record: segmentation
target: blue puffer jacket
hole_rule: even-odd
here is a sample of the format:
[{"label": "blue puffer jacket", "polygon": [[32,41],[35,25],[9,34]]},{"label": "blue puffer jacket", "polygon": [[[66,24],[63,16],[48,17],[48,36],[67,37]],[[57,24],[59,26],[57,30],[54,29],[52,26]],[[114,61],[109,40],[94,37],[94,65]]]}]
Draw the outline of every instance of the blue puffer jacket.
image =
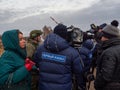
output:
[{"label": "blue puffer jacket", "polygon": [[40,46],[35,54],[35,61],[38,65],[40,70],[39,77],[39,90],[71,90],[72,86],[72,73],[74,73],[78,81],[79,87],[80,85],[81,79],[82,67],[80,62],[79,55],[77,50],[69,46],[68,42],[62,38],[57,35],[52,33],[53,34],[48,35],[45,41],[44,40],[44,44]]},{"label": "blue puffer jacket", "polygon": [[92,58],[92,49],[94,46],[94,45],[93,41],[88,39],[89,40],[84,41],[81,48],[80,49],[80,54],[85,66],[84,69],[85,72],[89,70],[90,68],[90,66]]},{"label": "blue puffer jacket", "polygon": [[94,46],[93,41],[92,41],[88,39],[89,40],[84,41],[81,48],[79,48],[79,52],[82,60],[84,64],[84,69],[83,70],[84,72],[82,80],[83,79],[82,81],[84,82],[81,82],[82,87],[84,87],[83,90],[87,90],[85,89],[86,85],[86,76],[90,69],[90,65],[92,60],[92,51],[91,50],[93,47]]}]

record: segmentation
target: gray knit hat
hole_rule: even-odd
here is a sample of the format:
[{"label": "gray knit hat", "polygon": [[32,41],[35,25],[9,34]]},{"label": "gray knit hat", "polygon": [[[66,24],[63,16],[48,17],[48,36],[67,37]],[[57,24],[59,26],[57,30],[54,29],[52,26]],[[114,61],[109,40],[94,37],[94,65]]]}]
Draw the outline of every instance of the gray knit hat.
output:
[{"label": "gray knit hat", "polygon": [[116,27],[111,25],[108,25],[102,29],[104,30],[102,31],[104,35],[109,35],[115,37],[119,37],[120,36],[120,32],[119,34],[120,30]]}]

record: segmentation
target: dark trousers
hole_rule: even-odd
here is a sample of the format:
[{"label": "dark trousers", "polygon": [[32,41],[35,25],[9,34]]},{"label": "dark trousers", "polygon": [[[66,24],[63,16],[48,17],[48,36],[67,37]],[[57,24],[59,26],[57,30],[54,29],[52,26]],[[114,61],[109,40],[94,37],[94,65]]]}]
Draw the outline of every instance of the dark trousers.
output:
[{"label": "dark trousers", "polygon": [[30,90],[38,90],[38,84],[39,76],[39,72],[35,70],[33,71],[32,69],[31,73],[32,77],[31,83],[31,87],[32,89]]}]

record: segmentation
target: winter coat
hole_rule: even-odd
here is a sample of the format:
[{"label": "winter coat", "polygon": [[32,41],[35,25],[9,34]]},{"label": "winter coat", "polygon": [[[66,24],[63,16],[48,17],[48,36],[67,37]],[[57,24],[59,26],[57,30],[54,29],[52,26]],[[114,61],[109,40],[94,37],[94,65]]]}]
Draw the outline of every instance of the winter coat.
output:
[{"label": "winter coat", "polygon": [[39,47],[35,55],[35,62],[38,64],[40,72],[39,75],[39,90],[71,90],[72,86],[72,74],[74,73],[78,81],[78,85],[80,86],[81,79],[82,67],[80,60],[79,55],[77,50],[70,46],[69,46],[68,42],[64,39],[57,35],[52,33],[53,34],[49,34],[44,42],[44,44]]},{"label": "winter coat", "polygon": [[[5,85],[6,81],[7,81],[9,76],[12,74],[13,74],[12,79],[11,85],[18,85],[18,89],[17,87],[16,90],[30,90],[30,85],[29,87],[30,79],[30,75],[28,71],[27,70],[24,65],[26,56],[26,51],[25,49],[21,49],[19,45],[18,30],[9,30],[11,31],[7,31],[3,33],[2,37],[2,41],[4,48],[5,51],[4,52],[0,58],[0,87]],[[24,84],[23,89],[21,85],[19,88],[19,84],[22,82]],[[26,83],[28,84],[25,84]]]},{"label": "winter coat", "polygon": [[90,71],[90,67],[92,59],[92,49],[94,45],[93,41],[88,39],[89,40],[84,41],[81,48],[79,48],[79,52],[81,57],[81,61],[82,60],[84,64],[84,67],[83,72],[84,70],[83,77],[83,81],[85,82],[81,82],[81,83],[84,88],[83,90],[85,90],[86,86],[87,78],[87,76]]},{"label": "winter coat", "polygon": [[31,39],[30,38],[26,44],[27,56],[28,57],[33,60],[33,57],[36,50],[39,44],[33,42],[35,41]]},{"label": "winter coat", "polygon": [[89,71],[92,58],[92,49],[94,46],[94,45],[93,41],[88,39],[89,40],[84,41],[81,48],[78,50],[80,50],[80,54],[82,59],[84,63],[84,70],[85,72]]},{"label": "winter coat", "polygon": [[[27,43],[26,44],[27,57],[31,59],[32,60],[34,60],[34,54],[36,50],[39,45],[38,42],[33,39],[29,38]],[[32,90],[38,90],[38,81],[39,75],[39,71],[36,66],[34,66],[31,71],[30,70],[32,80],[31,81],[31,86]]]},{"label": "winter coat", "polygon": [[[97,72],[96,76],[95,85],[96,90],[120,90],[120,39],[118,38],[113,38],[115,39],[111,39],[103,42],[101,50],[101,55],[99,59],[98,58]],[[115,84],[119,83],[119,86],[116,87],[116,85],[112,85],[112,83],[117,83]],[[112,89],[110,88],[113,87]]]}]

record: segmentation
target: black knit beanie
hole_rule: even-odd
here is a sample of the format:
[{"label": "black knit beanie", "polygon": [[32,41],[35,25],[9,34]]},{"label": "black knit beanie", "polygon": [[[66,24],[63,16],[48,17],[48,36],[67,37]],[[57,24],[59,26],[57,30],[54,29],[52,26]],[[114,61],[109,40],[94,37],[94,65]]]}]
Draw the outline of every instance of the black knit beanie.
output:
[{"label": "black knit beanie", "polygon": [[111,25],[116,26],[114,27],[118,27],[119,23],[117,20],[113,20],[111,23]]},{"label": "black knit beanie", "polygon": [[54,29],[54,33],[65,39],[67,39],[67,26],[66,26],[62,24],[58,24]]}]

